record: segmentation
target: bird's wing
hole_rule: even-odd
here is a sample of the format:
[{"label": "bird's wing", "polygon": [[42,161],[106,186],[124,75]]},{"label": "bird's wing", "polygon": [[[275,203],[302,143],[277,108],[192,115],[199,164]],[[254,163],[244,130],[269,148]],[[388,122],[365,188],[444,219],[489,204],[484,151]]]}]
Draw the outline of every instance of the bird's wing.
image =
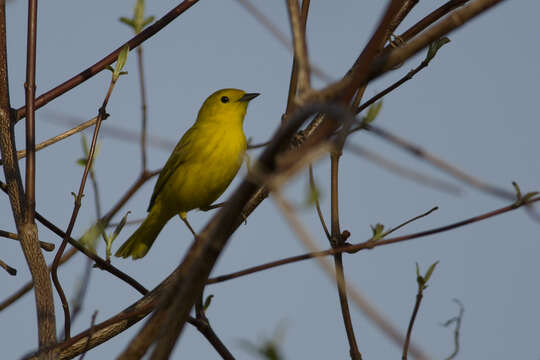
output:
[{"label": "bird's wing", "polygon": [[157,197],[171,176],[181,164],[185,162],[189,153],[186,149],[189,145],[191,141],[189,140],[192,138],[192,134],[195,130],[193,126],[183,135],[181,139],[177,144],[159,175],[157,182],[154,188],[153,192],[147,211],[151,211],[150,210],[154,204]]}]

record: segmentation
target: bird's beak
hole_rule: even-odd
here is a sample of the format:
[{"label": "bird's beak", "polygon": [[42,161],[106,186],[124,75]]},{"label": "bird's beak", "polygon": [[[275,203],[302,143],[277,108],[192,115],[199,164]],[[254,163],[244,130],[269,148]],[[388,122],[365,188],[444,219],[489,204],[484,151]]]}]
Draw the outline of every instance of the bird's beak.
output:
[{"label": "bird's beak", "polygon": [[259,93],[245,93],[238,101],[248,102],[249,101],[260,95]]}]

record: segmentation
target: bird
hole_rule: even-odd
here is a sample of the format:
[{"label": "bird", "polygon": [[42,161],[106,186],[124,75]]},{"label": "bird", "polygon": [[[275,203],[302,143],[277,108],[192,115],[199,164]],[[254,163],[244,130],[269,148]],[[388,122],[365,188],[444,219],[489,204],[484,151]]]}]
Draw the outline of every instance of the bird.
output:
[{"label": "bird", "polygon": [[183,135],[172,152],[160,173],[152,194],[145,219],[135,232],[126,240],[116,252],[115,256],[125,258],[131,257],[135,260],[144,257],[167,222],[177,214],[183,220],[195,237],[197,236],[187,220],[187,212],[197,208],[205,210],[222,194],[233,180],[242,164],[247,146],[247,142],[243,129],[243,123],[249,102],[261,94],[258,93],[248,93],[240,89],[229,88],[216,91],[205,100],[200,109],[195,122]]}]

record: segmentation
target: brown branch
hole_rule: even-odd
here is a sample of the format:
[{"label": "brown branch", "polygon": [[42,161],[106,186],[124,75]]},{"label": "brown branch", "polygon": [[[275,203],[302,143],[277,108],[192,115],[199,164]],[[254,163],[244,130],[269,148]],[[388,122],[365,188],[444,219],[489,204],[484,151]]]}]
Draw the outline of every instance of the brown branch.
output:
[{"label": "brown branch", "polygon": [[409,346],[411,334],[412,334],[412,329],[419,309],[423,296],[423,291],[419,290],[416,296],[416,299],[412,314],[409,323],[406,336],[405,342],[403,348],[402,356],[402,360],[407,360]]},{"label": "brown branch", "polygon": [[[430,60],[426,58],[422,61],[420,65],[415,68],[411,70],[404,76],[393,84],[388,87],[374,96],[354,110],[356,115],[386,95],[400,86],[404,83],[412,79],[417,73],[429,65]],[[357,130],[351,129],[351,132]]]},{"label": "brown branch", "polygon": [[[343,266],[342,254],[334,254],[334,260],[335,274],[342,316],[350,349],[349,350],[350,356],[352,360],[361,360],[362,356],[358,348],[356,340],[347,297],[347,289]],[[343,245],[344,239],[341,234],[340,228],[339,211],[339,193],[338,189],[339,177],[339,160],[342,154],[341,149],[331,152],[331,230],[330,243],[333,248]]]},{"label": "brown branch", "polygon": [[307,48],[305,34],[305,26],[301,17],[298,0],[287,0],[287,6],[291,29],[292,30],[294,51],[294,58],[297,64],[297,83],[298,93],[302,94],[307,91],[310,91],[311,87],[309,60],[307,52]]},{"label": "brown branch", "polygon": [[[431,25],[443,17],[451,11],[465,4],[471,0],[450,0],[426,16],[406,31],[397,37],[403,42],[407,42],[422,31],[426,29]],[[385,49],[385,51],[389,51],[393,49],[392,45],[388,45]]]},{"label": "brown branch", "polygon": [[[197,3],[200,0],[185,0],[171,10],[161,18],[141,32],[133,37],[93,65],[66,81],[38,97],[35,103],[36,109],[40,108],[52,100],[60,96],[80,84],[89,79],[117,60],[118,55],[125,45],[129,46],[130,51],[134,49],[146,40],[154,35],[161,30],[180,15]],[[15,122],[26,116],[26,107],[17,108]]]},{"label": "brown branch", "polygon": [[[19,241],[18,235],[13,233],[1,230],[0,231],[0,237],[8,238],[14,240]],[[47,242],[39,241],[40,246],[43,250],[48,251],[53,251],[55,247],[56,246],[52,243]]]},{"label": "brown branch", "polygon": [[[291,70],[291,74],[287,101],[287,105],[285,113],[289,113],[293,110],[294,100],[297,93],[298,83],[298,61],[296,57],[297,56],[293,56],[293,61]],[[310,0],[303,0],[302,5],[300,19],[301,17],[301,30],[305,39],[307,19],[310,4]]]},{"label": "brown branch", "polygon": [[0,260],[0,267],[4,269],[7,273],[13,276],[14,276],[17,274],[17,270],[14,268],[6,264],[4,261]]},{"label": "brown branch", "polygon": [[411,57],[415,54],[434,41],[444,36],[504,0],[475,0],[468,5],[454,11],[434,25],[414,38],[409,42],[403,46],[395,49],[388,53],[383,53],[381,57],[372,64],[367,80],[371,80],[378,75],[391,69],[397,65],[402,63],[407,59]]},{"label": "brown branch", "polygon": [[[99,268],[108,272],[130,285],[141,294],[145,294],[149,291],[133,278],[107,262],[103,259],[87,249],[76,240],[70,237],[68,240],[69,244],[71,245],[91,259],[96,263]],[[46,227],[60,237],[65,239],[65,234],[62,230],[42,216],[39,212],[36,212],[36,219]]]},{"label": "brown branch", "polygon": [[[372,322],[378,326],[380,330],[384,333],[400,347],[403,342],[404,338],[397,328],[391,323],[358,291],[352,287],[347,287],[345,283],[341,281],[343,279],[335,274],[329,262],[324,259],[319,257],[317,259],[321,267],[328,276],[336,282],[340,292],[345,293],[348,291],[352,300],[364,313]],[[302,242],[304,246],[312,251],[316,251],[317,247],[307,230],[302,224],[296,215],[292,206],[281,194],[278,188],[273,189],[274,198],[280,209],[284,215],[288,223]],[[423,351],[416,347],[411,346],[411,352],[419,359],[427,359]],[[351,354],[351,357],[355,356],[361,358],[359,354]]]},{"label": "brown branch", "polygon": [[26,150],[28,155],[26,159],[25,190],[25,224],[35,224],[34,218],[35,212],[35,105],[34,107],[36,86],[35,83],[37,22],[37,0],[29,0],[28,5],[27,53],[25,91],[25,99],[27,112],[26,123]]},{"label": "brown branch", "polygon": [[490,218],[519,208],[540,201],[540,197],[536,197],[525,203],[519,204],[513,204],[482,214],[454,223],[420,232],[378,241],[374,242],[370,239],[357,244],[346,244],[337,248],[333,248],[321,251],[311,252],[270,262],[256,266],[244,269],[240,271],[207,279],[207,284],[213,284],[222,282],[284,265],[306,260],[314,258],[337,254],[338,253],[355,253],[362,250],[371,249],[376,247],[420,238],[451,230]]},{"label": "brown branch", "polygon": [[417,4],[419,0],[406,0],[398,11],[395,16],[390,23],[387,30],[387,39],[393,34],[396,29],[403,21],[406,17],[412,10]]},{"label": "brown branch", "polygon": [[[15,140],[9,96],[9,84],[7,65],[6,22],[5,1],[1,1],[0,6],[0,149],[4,163],[3,169],[6,181],[5,189],[9,196],[11,207],[22,249],[24,254],[36,288],[35,295],[35,301],[37,316],[37,324],[39,348],[42,349],[47,346],[53,346],[56,342],[56,335],[53,297],[51,283],[48,275],[46,263],[40,250],[35,223],[25,223],[25,198],[19,168],[16,159]],[[47,359],[54,359],[54,351],[44,351],[42,358]],[[33,23],[31,15],[28,22]],[[35,10],[29,10],[29,15]]]}]

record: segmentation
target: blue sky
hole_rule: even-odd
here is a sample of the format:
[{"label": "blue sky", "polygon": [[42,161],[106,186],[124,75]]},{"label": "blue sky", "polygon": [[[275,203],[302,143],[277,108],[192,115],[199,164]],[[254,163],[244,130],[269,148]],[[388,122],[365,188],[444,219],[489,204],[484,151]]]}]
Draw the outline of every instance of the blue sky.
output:
[{"label": "blue sky", "polygon": [[[507,1],[449,36],[452,42],[444,46],[433,62],[413,79],[386,97],[377,124],[419,145],[474,176],[511,191],[514,179],[525,192],[540,189],[540,165],[538,158],[537,86],[539,79],[536,21],[540,3]],[[538,233],[540,225],[520,210],[436,236],[344,256],[348,283],[366,295],[401,331],[405,332],[416,295],[415,261],[424,269],[439,260],[414,327],[413,340],[435,358],[443,358],[453,351],[452,331],[439,325],[457,313],[454,297],[465,305],[460,352],[461,358],[539,358],[537,343],[539,250]],[[245,124],[245,133],[256,142],[266,141],[277,127],[285,107],[292,55],[236,1],[202,1],[144,44],[150,133],[174,144],[194,120],[201,102],[217,88],[235,87],[263,94],[249,106]],[[282,323],[285,330],[282,348],[286,358],[347,358],[348,348],[335,286],[313,260],[283,267],[208,287],[205,294],[215,294],[208,316],[215,330],[238,359],[253,357],[240,344],[243,339],[253,342],[272,335]],[[509,204],[504,200],[477,191],[367,133],[358,133],[348,139],[400,164],[461,187],[461,196],[447,194],[404,179],[346,151],[342,159],[340,212],[342,228],[350,231],[352,244],[370,238],[370,224],[383,223],[390,228],[437,205],[440,210],[398,232],[405,234],[451,223]],[[105,1],[81,2],[61,0],[52,3],[40,2],[38,11],[37,94],[43,93],[100,59],[131,36],[131,30],[117,21],[119,16],[131,16],[133,1]],[[348,69],[369,38],[383,9],[384,1],[312,1],[308,24],[308,44],[311,60],[336,80]],[[95,165],[105,212],[112,206],[140,172],[140,145],[109,136],[108,126],[137,132],[141,126],[136,59],[132,52],[126,66],[129,75],[121,78],[109,103],[110,118],[103,125],[100,154]],[[212,274],[217,275],[305,252],[272,200],[268,198],[233,236]],[[74,163],[82,154],[79,135],[37,153],[37,209],[62,228],[66,228],[74,205],[70,193],[77,190],[83,169]],[[57,120],[68,117],[80,122],[94,117],[107,89],[110,74],[103,72],[36,112],[37,141],[52,137],[70,126]],[[177,266],[192,238],[178,218],[168,223],[146,258],[137,261],[114,259],[114,264],[151,289]],[[97,321],[103,321],[138,299],[140,294],[107,273],[94,269],[83,311],[73,325],[73,334],[88,328],[93,311],[99,310]],[[11,100],[14,108],[24,104],[27,2],[19,0],[7,1],[8,51]],[[6,358],[16,358],[37,346],[33,295],[28,295],[0,315],[4,338],[1,350]],[[350,305],[359,346],[365,358],[397,358],[401,352],[354,305]],[[19,271],[16,277],[0,274],[3,299],[30,279],[20,247],[15,242],[4,240],[0,258]],[[219,358],[204,338],[188,326],[176,347],[172,358]],[[139,328],[139,324],[87,354],[87,359],[111,358],[120,352]],[[69,297],[74,294],[87,261],[79,255],[58,271]],[[253,0],[254,4],[288,36],[285,2]],[[386,87],[422,61],[423,53],[367,87],[366,99]],[[324,212],[329,217],[329,160],[323,159],[314,166]],[[136,218],[143,217],[154,185],[150,181],[124,207]],[[73,234],[79,236],[95,219],[92,191],[89,187]],[[322,249],[328,246],[313,208],[300,207],[299,214]],[[300,206],[307,196],[307,174],[301,174],[284,189],[289,199]],[[400,28],[399,34],[444,1],[420,2]],[[0,204],[0,229],[15,231],[7,197]],[[149,168],[158,169],[166,160],[170,150],[149,148]],[[178,3],[170,1],[148,3],[147,14],[159,17]],[[197,230],[203,227],[212,214],[194,211],[188,217]],[[59,244],[59,238],[39,225],[39,239]],[[24,146],[24,127],[21,122],[16,129],[19,150]],[[64,323],[60,303],[56,297],[58,328]],[[125,227],[115,248],[135,229]],[[222,199],[238,184],[237,179]],[[46,253],[48,263],[54,254]]]}]

